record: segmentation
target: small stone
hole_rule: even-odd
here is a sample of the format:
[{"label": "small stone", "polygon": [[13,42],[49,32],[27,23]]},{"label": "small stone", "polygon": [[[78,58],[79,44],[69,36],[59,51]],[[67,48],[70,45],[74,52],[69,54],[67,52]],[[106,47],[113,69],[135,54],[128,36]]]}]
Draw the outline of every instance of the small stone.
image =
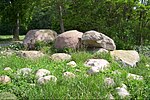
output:
[{"label": "small stone", "polygon": [[114,100],[115,99],[111,93],[110,92],[107,96],[108,99],[110,100]]},{"label": "small stone", "polygon": [[67,72],[63,73],[63,76],[66,78],[75,78],[75,74],[74,74],[71,72]]},{"label": "small stone", "polygon": [[9,67],[6,67],[5,66],[4,71],[11,71],[13,70]]},{"label": "small stone", "polygon": [[123,83],[121,87],[117,87],[116,89],[119,96],[122,98],[128,97],[130,94],[127,90],[127,86],[124,84]]},{"label": "small stone", "polygon": [[10,77],[6,75],[2,75],[1,77],[0,75],[0,83],[5,84],[11,82],[11,78]]},{"label": "small stone", "polygon": [[75,62],[76,61],[69,61],[71,62],[67,63],[67,66],[74,67],[78,66],[77,65]]},{"label": "small stone", "polygon": [[18,74],[20,74],[24,76],[31,74],[32,70],[31,68],[23,68],[19,70],[18,69]]},{"label": "small stone", "polygon": [[17,54],[21,57],[23,57],[28,59],[32,59],[32,60],[40,58],[46,56],[40,51],[19,51]]},{"label": "small stone", "polygon": [[48,80],[50,80],[54,82],[58,81],[57,80],[57,78],[55,76],[51,75],[43,77]]},{"label": "small stone", "polygon": [[51,59],[54,61],[67,61],[71,60],[71,55],[64,53],[56,53],[52,55],[51,54]]},{"label": "small stone", "polygon": [[104,70],[108,69],[109,65],[109,62],[107,60],[103,59],[90,59],[86,61],[84,65],[91,68],[92,69],[88,70],[88,74],[92,74],[97,73],[100,71],[104,71]]},{"label": "small stone", "polygon": [[141,76],[134,74],[128,73],[127,78],[137,80],[143,80],[143,76]]},{"label": "small stone", "polygon": [[50,74],[50,71],[45,69],[39,69],[36,73],[36,77],[39,78]]},{"label": "small stone", "polygon": [[52,75],[48,75],[48,76],[41,77],[36,81],[40,84],[44,84],[50,81],[55,82],[57,81],[57,78],[56,77]]},{"label": "small stone", "polygon": [[114,80],[111,78],[105,78],[104,81],[105,85],[108,86],[114,86],[115,84]]}]

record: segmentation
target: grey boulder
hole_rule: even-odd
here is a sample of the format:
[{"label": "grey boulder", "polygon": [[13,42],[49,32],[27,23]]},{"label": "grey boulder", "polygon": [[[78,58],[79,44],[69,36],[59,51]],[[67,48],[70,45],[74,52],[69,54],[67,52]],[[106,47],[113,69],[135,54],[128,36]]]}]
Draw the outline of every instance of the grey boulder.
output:
[{"label": "grey boulder", "polygon": [[38,29],[36,30],[30,30],[26,35],[23,41],[23,45],[29,49],[35,49],[35,43],[40,41],[41,42],[49,43],[50,42],[54,41],[57,36],[57,33],[55,31],[48,29]]},{"label": "grey boulder", "polygon": [[80,44],[81,41],[80,41],[83,34],[83,33],[76,30],[69,30],[71,31],[67,31],[57,36],[55,43],[55,48],[60,49],[66,48],[70,48],[74,49],[79,48]]},{"label": "grey boulder", "polygon": [[103,34],[96,31],[90,30],[92,31],[88,31],[83,34],[81,40],[84,45],[88,47],[103,48],[109,50],[115,50],[116,48],[116,46],[113,40],[109,37]]},{"label": "grey boulder", "polygon": [[136,66],[136,63],[140,61],[140,57],[138,53],[139,52],[137,52],[134,50],[113,50],[115,51],[111,51],[110,54],[110,55],[118,61],[119,61],[126,66],[127,65],[131,66],[132,67]]}]

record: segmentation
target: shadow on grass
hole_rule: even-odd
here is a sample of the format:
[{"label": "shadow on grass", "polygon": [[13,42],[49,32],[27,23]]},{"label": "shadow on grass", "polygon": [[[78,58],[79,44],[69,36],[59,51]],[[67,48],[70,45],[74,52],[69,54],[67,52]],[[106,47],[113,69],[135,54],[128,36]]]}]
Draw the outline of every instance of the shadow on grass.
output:
[{"label": "shadow on grass", "polygon": [[12,41],[12,38],[0,38],[0,41],[6,41],[4,42],[8,41]]},{"label": "shadow on grass", "polygon": [[[14,36],[10,35],[0,35],[0,41],[1,43],[4,42],[2,43],[14,41],[12,37]],[[25,35],[19,35],[20,42],[21,40],[22,42],[25,37]]]},{"label": "shadow on grass", "polygon": [[6,43],[12,41],[12,36],[10,35],[0,35],[0,43]]}]

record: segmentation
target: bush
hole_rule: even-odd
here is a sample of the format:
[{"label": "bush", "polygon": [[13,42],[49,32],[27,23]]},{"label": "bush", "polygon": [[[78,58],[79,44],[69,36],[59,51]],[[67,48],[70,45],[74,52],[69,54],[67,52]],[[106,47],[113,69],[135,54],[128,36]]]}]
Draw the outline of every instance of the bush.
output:
[{"label": "bush", "polygon": [[150,45],[146,46],[135,46],[134,49],[135,50],[139,52],[141,54],[146,55],[144,56],[150,57]]},{"label": "bush", "polygon": [[35,43],[35,50],[39,50],[45,53],[51,54],[56,51],[54,48],[54,43],[53,42],[49,42],[47,43],[38,41],[38,42]]},{"label": "bush", "polygon": [[9,50],[16,50],[16,51],[20,50],[24,50],[25,49],[22,43],[17,42],[17,43],[12,42],[12,43],[7,46],[0,47],[0,51]]}]

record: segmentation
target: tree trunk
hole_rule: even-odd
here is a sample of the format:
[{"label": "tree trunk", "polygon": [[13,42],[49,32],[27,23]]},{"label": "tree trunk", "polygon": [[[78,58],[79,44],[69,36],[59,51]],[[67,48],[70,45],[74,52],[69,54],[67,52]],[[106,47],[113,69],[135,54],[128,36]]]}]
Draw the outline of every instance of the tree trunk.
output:
[{"label": "tree trunk", "polygon": [[139,44],[142,45],[143,45],[143,40],[142,27],[142,23],[143,11],[140,12],[139,23],[139,30],[140,34],[139,37],[140,35],[139,40]]},{"label": "tree trunk", "polygon": [[64,26],[63,17],[62,19],[63,15],[62,12],[63,14],[62,10],[62,6],[60,4],[59,6],[59,10],[60,22],[60,26],[62,34],[65,30],[64,31]]},{"label": "tree trunk", "polygon": [[20,23],[19,18],[19,14],[18,12],[17,17],[16,24],[14,28],[13,35],[13,40],[18,41],[19,39],[19,32],[20,24],[19,26]]}]

